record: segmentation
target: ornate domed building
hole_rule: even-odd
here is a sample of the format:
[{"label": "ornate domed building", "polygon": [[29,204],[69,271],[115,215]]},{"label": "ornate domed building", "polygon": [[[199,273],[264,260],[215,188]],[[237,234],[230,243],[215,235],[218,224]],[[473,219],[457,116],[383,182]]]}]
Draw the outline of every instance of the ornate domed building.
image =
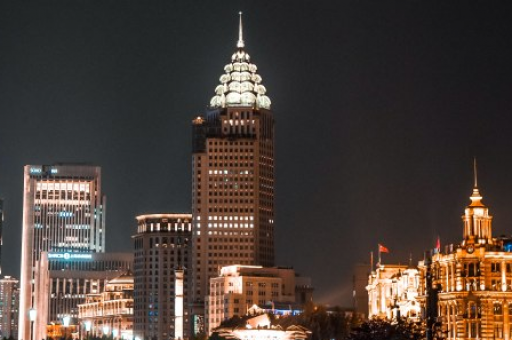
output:
[{"label": "ornate domed building", "polygon": [[[463,238],[461,244],[453,244],[445,247],[444,251],[437,251],[429,258],[419,264],[422,271],[422,291],[419,298],[423,306],[428,308],[427,304],[431,304],[444,337],[448,339],[501,339],[508,340],[512,338],[512,239],[504,237],[492,237],[492,217],[489,213],[488,207],[484,205],[477,184],[475,166],[475,182],[469,205],[465,209],[462,219],[463,223]],[[429,292],[430,280],[432,281],[432,287]]]}]

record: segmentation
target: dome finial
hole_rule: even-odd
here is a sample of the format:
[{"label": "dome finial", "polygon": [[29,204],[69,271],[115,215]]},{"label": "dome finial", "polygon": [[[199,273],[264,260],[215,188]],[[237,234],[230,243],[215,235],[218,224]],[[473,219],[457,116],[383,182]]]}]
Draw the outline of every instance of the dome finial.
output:
[{"label": "dome finial", "polygon": [[245,45],[243,39],[242,19],[242,13],[240,10],[239,15],[239,39],[237,43],[237,47],[239,48],[243,48]]}]

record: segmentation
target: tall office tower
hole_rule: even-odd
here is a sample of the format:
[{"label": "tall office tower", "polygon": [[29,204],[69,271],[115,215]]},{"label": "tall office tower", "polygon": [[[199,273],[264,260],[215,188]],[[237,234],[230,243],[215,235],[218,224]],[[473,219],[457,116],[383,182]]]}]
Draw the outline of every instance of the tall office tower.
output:
[{"label": "tall office tower", "polygon": [[2,279],[0,279],[0,338],[16,337],[18,330],[18,320],[19,298],[19,289],[18,280],[9,276],[6,276]]},{"label": "tall office tower", "polygon": [[192,199],[194,259],[192,265],[194,274],[193,303],[192,308],[194,314],[199,313],[208,294],[209,278],[218,275],[220,267],[234,264],[274,266],[274,121],[268,98],[256,65],[252,63],[246,50],[242,34],[242,23],[240,18],[239,41],[230,62],[225,66],[215,93],[205,114],[193,120],[192,175]]},{"label": "tall office tower", "polygon": [[2,256],[3,236],[2,238],[3,232],[3,224],[4,220],[3,205],[3,201],[4,200],[0,199],[0,275],[2,271]]},{"label": "tall office tower", "polygon": [[[80,164],[57,164],[55,165],[27,165],[24,169],[24,195],[21,267],[19,328],[18,339],[30,340],[31,332],[29,317],[29,310],[34,309],[39,316],[48,305],[49,296],[44,296],[36,291],[36,286],[45,279],[42,275],[49,267],[40,261],[42,252],[59,253],[81,253],[104,252],[105,246],[105,199],[101,192],[101,172],[99,167]],[[34,338],[40,339],[45,337],[47,320],[38,316],[33,328]]]},{"label": "tall office tower", "polygon": [[[189,338],[188,313],[183,312],[183,305],[188,303],[187,299],[190,256],[191,250],[191,214],[152,214],[136,216],[138,224],[137,234],[133,236],[135,252],[134,257],[134,325],[133,334],[135,338],[161,340]],[[185,273],[182,277],[183,269]]]}]

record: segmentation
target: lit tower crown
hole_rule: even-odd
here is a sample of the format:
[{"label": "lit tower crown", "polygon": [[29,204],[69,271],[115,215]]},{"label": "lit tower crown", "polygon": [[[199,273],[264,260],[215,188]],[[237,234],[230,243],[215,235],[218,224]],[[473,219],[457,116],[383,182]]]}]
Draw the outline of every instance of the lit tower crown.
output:
[{"label": "lit tower crown", "polygon": [[237,51],[232,55],[231,62],[224,67],[225,74],[220,77],[220,83],[215,90],[216,95],[210,100],[210,108],[221,108],[237,106],[245,106],[257,108],[270,109],[271,103],[270,98],[265,95],[267,89],[261,84],[262,80],[260,75],[256,73],[258,67],[254,64],[250,63],[250,55],[244,51],[245,44],[243,39],[242,18],[242,14],[240,11],[239,38],[237,44]]},{"label": "lit tower crown", "polygon": [[476,158],[474,161],[474,186],[472,195],[470,197],[471,203],[465,208],[465,213],[462,217],[464,224],[464,244],[471,244],[475,243],[482,244],[492,244],[492,217],[488,213],[488,208],[481,202],[482,198],[478,188]]},{"label": "lit tower crown", "polygon": [[265,95],[266,91],[256,67],[245,50],[241,16],[237,46],[230,63],[224,67],[225,73],[220,77],[220,81],[204,115],[192,120],[192,222],[193,226],[192,243],[193,254],[192,267],[193,290],[192,288],[193,315],[204,315],[204,303],[210,287],[209,279],[218,275],[219,267],[233,265],[249,265],[274,266],[274,119],[270,99]]}]

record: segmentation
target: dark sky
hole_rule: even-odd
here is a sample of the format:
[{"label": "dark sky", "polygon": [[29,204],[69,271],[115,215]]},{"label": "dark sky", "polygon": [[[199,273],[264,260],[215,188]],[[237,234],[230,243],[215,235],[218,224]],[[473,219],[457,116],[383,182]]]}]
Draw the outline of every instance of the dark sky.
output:
[{"label": "dark sky", "polygon": [[379,241],[391,250],[383,262],[407,262],[410,252],[417,261],[425,249],[433,246],[438,233],[443,244],[460,241],[463,232],[460,217],[471,193],[473,156],[478,157],[480,190],[494,217],[494,235],[512,234],[512,15],[505,2],[439,1],[319,1],[239,1],[217,0],[201,1],[107,1],[6,1],[0,2],[0,196],[4,198],[6,212],[3,253],[3,274],[19,276],[23,178],[23,165],[86,161],[102,166],[104,192],[108,195],[107,226],[107,251],[131,251],[131,236],[135,231],[135,214],[158,212],[190,212],[190,119],[203,112],[236,45],[239,9],[244,12],[244,31],[247,50],[256,64],[273,103],[276,125],[276,249],[278,265],[292,265],[302,274],[312,276],[318,301],[350,306],[352,265],[367,260]]}]

